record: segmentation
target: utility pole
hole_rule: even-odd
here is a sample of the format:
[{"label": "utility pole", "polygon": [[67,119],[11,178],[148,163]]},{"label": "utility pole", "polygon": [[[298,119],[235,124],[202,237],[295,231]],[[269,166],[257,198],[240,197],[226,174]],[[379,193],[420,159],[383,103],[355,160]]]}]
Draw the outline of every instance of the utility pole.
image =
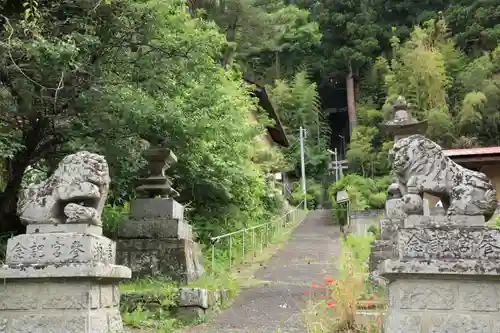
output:
[{"label": "utility pole", "polygon": [[345,142],[345,137],[341,135],[338,135],[338,137],[340,137],[342,141],[341,142],[342,159],[345,159],[346,158],[345,149],[346,151]]},{"label": "utility pole", "polygon": [[333,151],[329,149],[327,150],[330,154],[335,156],[335,165],[334,163],[335,171],[335,181],[338,182],[339,180],[339,168],[338,155],[337,148],[335,148],[335,151]]},{"label": "utility pole", "polygon": [[336,147],[334,151],[335,159],[335,168],[336,178],[336,182],[340,181],[339,180],[339,167],[338,158],[337,149]]},{"label": "utility pole", "polygon": [[301,125],[300,130],[300,148],[301,164],[302,184],[303,191],[304,197],[304,209],[308,208],[307,207],[307,190],[306,185],[305,168],[304,147],[304,142],[306,134],[306,131]]}]

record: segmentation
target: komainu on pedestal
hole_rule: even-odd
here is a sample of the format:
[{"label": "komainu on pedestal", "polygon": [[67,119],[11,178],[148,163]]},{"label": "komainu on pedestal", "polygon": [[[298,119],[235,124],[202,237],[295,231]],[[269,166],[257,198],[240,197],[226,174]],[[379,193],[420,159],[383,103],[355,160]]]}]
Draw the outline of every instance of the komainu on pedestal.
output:
[{"label": "komainu on pedestal", "polygon": [[123,326],[119,310],[119,296],[118,281],[132,277],[128,267],[115,265],[116,249],[115,243],[102,235],[101,215],[107,195],[110,181],[107,163],[103,156],[86,152],[79,152],[63,158],[54,174],[41,184],[28,187],[20,195],[18,210],[21,221],[27,225],[27,233],[13,237],[8,240],[5,265],[0,268],[0,278],[4,282],[0,288],[0,332],[11,333],[114,333],[123,332]]},{"label": "komainu on pedestal", "polygon": [[[397,180],[390,188],[400,190],[402,197],[392,204],[404,219],[398,227],[393,238],[394,250],[393,256],[379,264],[378,269],[381,275],[388,280],[388,307],[384,324],[384,333],[496,333],[500,332],[500,304],[498,296],[500,292],[500,230],[487,227],[484,223],[491,218],[497,207],[496,193],[491,182],[484,174],[463,168],[445,156],[440,146],[421,135],[413,135],[396,141],[392,153],[394,159],[393,170]],[[440,198],[446,210],[446,216],[423,216],[423,196],[425,192]]]}]

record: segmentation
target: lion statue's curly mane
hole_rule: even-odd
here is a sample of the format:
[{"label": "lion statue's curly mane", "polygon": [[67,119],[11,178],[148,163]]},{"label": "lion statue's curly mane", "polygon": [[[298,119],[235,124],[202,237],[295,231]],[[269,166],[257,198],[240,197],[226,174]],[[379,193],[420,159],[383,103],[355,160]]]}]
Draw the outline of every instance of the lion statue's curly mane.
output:
[{"label": "lion statue's curly mane", "polygon": [[53,174],[40,184],[31,185],[21,191],[19,197],[17,211],[21,221],[25,224],[40,224],[83,223],[101,225],[101,215],[108,192],[110,181],[108,164],[103,156],[84,151],[65,156]]},{"label": "lion statue's curly mane", "polygon": [[486,222],[493,216],[498,204],[495,191],[491,182],[485,174],[467,169],[457,164],[444,154],[442,148],[437,144],[421,135],[412,135],[396,142],[391,152],[393,159],[393,171],[397,178],[402,194],[408,193],[408,188],[416,189],[421,195],[427,193],[439,197],[448,215],[484,215]]}]

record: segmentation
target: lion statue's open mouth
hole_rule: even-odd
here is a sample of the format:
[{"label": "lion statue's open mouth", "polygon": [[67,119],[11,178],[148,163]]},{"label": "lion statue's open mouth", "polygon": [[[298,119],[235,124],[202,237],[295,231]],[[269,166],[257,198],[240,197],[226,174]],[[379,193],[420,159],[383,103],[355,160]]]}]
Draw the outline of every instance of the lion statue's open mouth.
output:
[{"label": "lion statue's open mouth", "polygon": [[53,175],[39,185],[34,185],[24,189],[20,195],[18,206],[18,213],[22,222],[26,224],[37,224],[50,223],[54,224],[67,223],[84,223],[96,225],[102,225],[101,216],[109,188],[110,181],[108,164],[103,156],[83,151],[65,157],[59,164]]}]

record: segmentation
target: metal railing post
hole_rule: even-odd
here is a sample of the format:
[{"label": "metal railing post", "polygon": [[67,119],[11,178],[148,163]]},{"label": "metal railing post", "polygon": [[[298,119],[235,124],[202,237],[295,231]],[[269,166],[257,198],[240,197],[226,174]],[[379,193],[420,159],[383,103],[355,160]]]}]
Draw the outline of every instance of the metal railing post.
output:
[{"label": "metal railing post", "polygon": [[229,238],[229,268],[231,268],[232,264],[232,235],[230,235]]},{"label": "metal railing post", "polygon": [[260,235],[259,239],[260,237],[260,243],[261,247],[260,247],[261,249],[260,251],[262,254],[263,250],[263,230],[262,228],[258,229],[260,230],[259,235]]},{"label": "metal railing post", "polygon": [[269,238],[268,236],[269,232],[268,230],[268,226],[266,223],[266,231],[265,244],[267,248]]},{"label": "metal railing post", "polygon": [[252,262],[254,257],[255,259],[255,229],[252,229]]},{"label": "metal railing post", "polygon": [[242,238],[242,264],[245,260],[245,245],[246,233],[246,229],[243,229]]},{"label": "metal railing post", "polygon": [[212,275],[215,275],[215,241],[212,241]]}]

